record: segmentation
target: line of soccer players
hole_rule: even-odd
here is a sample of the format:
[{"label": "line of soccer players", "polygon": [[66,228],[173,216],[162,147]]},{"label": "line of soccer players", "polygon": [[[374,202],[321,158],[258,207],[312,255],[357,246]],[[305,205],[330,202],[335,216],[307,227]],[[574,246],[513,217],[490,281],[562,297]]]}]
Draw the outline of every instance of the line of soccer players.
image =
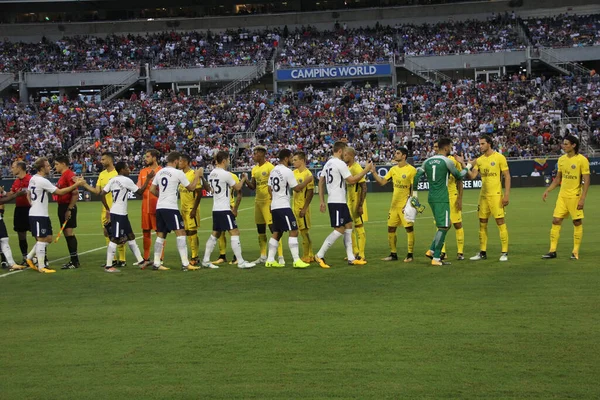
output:
[{"label": "line of soccer players", "polygon": [[[365,177],[370,172],[378,184],[383,186],[391,180],[394,186],[388,218],[388,241],[391,253],[383,261],[398,261],[396,229],[402,224],[407,233],[407,254],[403,262],[413,262],[415,241],[414,220],[419,203],[416,190],[422,175],[429,183],[429,203],[438,229],[426,256],[432,259],[432,265],[445,265],[445,236],[451,225],[456,229],[457,259],[464,260],[464,233],[462,225],[462,179],[481,177],[482,185],[478,206],[480,252],[469,259],[475,261],[487,258],[487,226],[490,215],[497,221],[501,244],[500,261],[508,261],[508,234],[503,209],[509,204],[510,175],[505,157],[494,150],[492,138],[484,135],[480,140],[481,157],[467,163],[459,155],[451,156],[452,142],[444,137],[436,142],[436,155],[425,160],[418,170],[407,163],[408,149],[397,148],[394,158],[395,165],[381,178],[371,162],[363,169],[355,160],[355,151],[343,142],[333,144],[333,156],[325,165],[319,179],[320,211],[328,208],[332,230],[316,255],[312,252],[310,204],[314,194],[313,174],[306,168],[306,155],[302,152],[292,153],[286,149],[279,151],[277,167],[266,160],[266,147],[254,147],[254,165],[250,180],[244,173],[241,180],[229,170],[229,154],[221,151],[216,154],[214,169],[205,181],[202,169],[192,170],[189,156],[174,152],[168,154],[164,169],[158,165],[159,151],[151,150],[145,153],[146,168],[142,169],[136,185],[129,177],[130,172],[126,162],[115,163],[112,153],[103,153],[101,161],[104,168],[94,188],[76,176],[68,167],[68,157],[56,157],[55,168],[61,175],[56,187],[49,182],[50,163],[42,157],[33,164],[37,174],[32,177],[27,174],[25,162],[15,162],[12,167],[16,180],[10,192],[0,199],[0,206],[16,198],[14,228],[18,233],[23,262],[18,265],[13,259],[4,222],[0,211],[0,244],[7,266],[14,270],[29,267],[45,273],[55,272],[47,266],[46,247],[52,240],[52,228],[48,213],[49,195],[57,196],[59,221],[69,249],[70,260],[62,269],[76,268],[80,266],[75,235],[78,192],[80,186],[101,197],[103,207],[101,219],[107,242],[106,272],[120,272],[113,264],[116,255],[117,267],[125,263],[124,244],[128,245],[136,258],[136,265],[142,268],[151,265],[156,271],[169,269],[162,265],[166,235],[173,230],[183,270],[194,270],[202,267],[213,268],[226,261],[226,231],[230,234],[235,263],[241,268],[250,268],[262,262],[268,267],[283,267],[285,263],[281,243],[282,233],[289,232],[288,244],[295,268],[306,268],[313,260],[326,269],[325,253],[342,236],[350,265],[366,264],[365,250],[366,238],[364,223],[368,221],[366,200],[367,188]],[[579,153],[579,139],[568,135],[563,142],[564,155],[559,159],[557,177],[543,194],[543,201],[560,183],[561,189],[553,215],[550,251],[541,258],[557,258],[556,250],[562,221],[570,214],[574,225],[574,243],[571,259],[578,259],[583,232],[583,209],[590,182],[588,160]],[[260,258],[252,263],[243,259],[236,220],[243,184],[256,192],[254,211],[260,249]],[[213,193],[213,231],[206,243],[204,257],[199,262],[199,205],[203,188]],[[142,196],[142,228],[144,237],[143,256],[137,245],[127,213],[127,202],[131,193]],[[30,229],[37,244],[28,253],[25,233]],[[153,262],[149,261],[152,229],[156,232]],[[209,257],[218,242],[219,258],[212,263]],[[299,251],[298,236],[302,237],[302,258]],[[268,241],[266,234],[267,226],[272,234]],[[329,196],[325,204],[325,187]],[[188,242],[192,258],[188,259]]]}]

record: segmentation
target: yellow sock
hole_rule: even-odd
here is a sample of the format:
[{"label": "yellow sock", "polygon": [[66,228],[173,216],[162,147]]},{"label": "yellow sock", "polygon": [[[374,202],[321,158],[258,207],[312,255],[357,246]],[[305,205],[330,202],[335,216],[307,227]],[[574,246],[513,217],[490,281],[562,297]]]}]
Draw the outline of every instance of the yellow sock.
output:
[{"label": "yellow sock", "polygon": [[312,242],[309,233],[308,229],[304,229],[300,231],[303,239],[302,242],[303,253],[302,256],[305,257],[313,257]]},{"label": "yellow sock", "polygon": [[110,239],[107,237],[105,237],[105,240],[107,247],[110,242]]},{"label": "yellow sock", "polygon": [[354,255],[358,255],[359,254],[358,239],[357,228],[355,227],[352,232],[352,252]]},{"label": "yellow sock", "polygon": [[551,228],[550,235],[550,248],[549,252],[556,252],[557,247],[560,236],[561,225],[555,225],[553,224]]},{"label": "yellow sock", "polygon": [[365,259],[366,237],[366,232],[364,226],[360,226],[362,227],[356,227],[355,229],[357,236],[358,248],[358,252],[359,256],[363,259]]},{"label": "yellow sock", "polygon": [[461,228],[455,230],[456,234],[457,250],[458,255],[459,254],[463,254],[464,252],[464,230],[461,226]]},{"label": "yellow sock", "polygon": [[126,248],[124,244],[122,244],[118,246],[118,261],[126,261]]},{"label": "yellow sock", "polygon": [[267,238],[266,234],[259,234],[258,237],[259,242],[260,252],[261,257],[266,257],[267,255]]},{"label": "yellow sock", "polygon": [[578,226],[574,226],[574,235],[573,233],[574,239],[573,252],[574,254],[578,254],[582,240],[583,232],[583,227],[584,226],[580,225]]},{"label": "yellow sock", "polygon": [[278,250],[278,257],[283,257],[283,253],[282,240],[279,241]]},{"label": "yellow sock", "polygon": [[506,225],[507,224],[503,224],[498,226],[501,243],[501,252],[508,252],[509,237],[508,232]]},{"label": "yellow sock", "polygon": [[227,244],[226,238],[226,234],[223,232],[219,238],[218,240],[219,254],[222,255],[226,254]]},{"label": "yellow sock", "polygon": [[482,251],[486,251],[487,249],[487,243],[488,239],[487,230],[487,223],[484,223],[480,222],[479,229],[479,234],[480,250]]},{"label": "yellow sock", "polygon": [[412,253],[414,252],[415,234],[414,230],[410,232],[407,232],[407,237],[408,253]]},{"label": "yellow sock", "polygon": [[397,236],[396,232],[388,232],[388,241],[391,253],[397,253]]},{"label": "yellow sock", "polygon": [[441,252],[444,253],[446,253],[446,243],[444,243],[442,247],[442,248]]},{"label": "yellow sock", "polygon": [[197,232],[192,235],[187,237],[190,246],[191,256],[192,259],[198,258],[199,242],[198,236]]}]

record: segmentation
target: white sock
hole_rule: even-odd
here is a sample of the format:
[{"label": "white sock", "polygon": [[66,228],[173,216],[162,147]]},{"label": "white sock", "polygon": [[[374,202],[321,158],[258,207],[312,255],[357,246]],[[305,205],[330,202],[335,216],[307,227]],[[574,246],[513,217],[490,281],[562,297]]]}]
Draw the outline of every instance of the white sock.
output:
[{"label": "white sock", "polygon": [[356,259],[353,253],[352,242],[352,229],[346,229],[344,233],[344,245],[346,250],[348,261],[352,261]]},{"label": "white sock", "polygon": [[279,243],[278,241],[273,238],[270,238],[268,244],[268,251],[267,262],[274,262],[275,260],[275,255],[278,249]]},{"label": "white sock", "polygon": [[325,240],[322,246],[316,255],[320,258],[324,258],[324,257],[326,253],[329,249],[339,238],[343,236],[340,232],[334,230]]},{"label": "white sock", "polygon": [[205,246],[205,251],[203,259],[203,262],[209,262],[210,260],[210,256],[217,242],[217,238],[215,237],[211,234],[208,239]]},{"label": "white sock", "polygon": [[7,237],[0,239],[0,243],[2,252],[5,256],[8,264],[10,268],[11,267],[15,264],[9,243],[9,239],[10,238]]},{"label": "white sock", "polygon": [[299,256],[299,252],[298,237],[289,237],[288,241],[288,245],[293,258],[293,262],[295,262],[300,258]]},{"label": "white sock", "polygon": [[46,266],[45,260],[46,256],[46,248],[48,245],[48,243],[38,241],[36,245],[36,255],[38,259],[38,269],[45,268]]},{"label": "white sock", "polygon": [[189,264],[188,254],[187,247],[187,237],[185,236],[178,236],[176,239],[177,248],[179,253],[182,264],[182,266],[187,267]]},{"label": "white sock", "polygon": [[129,247],[135,256],[138,263],[143,261],[144,260],[141,254],[139,247],[136,242],[135,240],[131,240],[127,242]]},{"label": "white sock", "polygon": [[30,260],[32,260],[36,253],[37,246],[37,242],[35,243],[31,251],[27,254],[26,258]]},{"label": "white sock", "polygon": [[237,236],[233,236],[232,234],[231,239],[231,245],[233,252],[236,257],[238,264],[242,264],[245,262],[242,256],[242,253],[240,240],[239,235]]},{"label": "white sock", "polygon": [[164,246],[165,239],[163,238],[157,237],[155,242],[154,249],[154,263],[153,263],[155,267],[159,267],[161,264],[161,257]]},{"label": "white sock", "polygon": [[117,244],[112,241],[108,243],[107,249],[106,268],[108,268],[112,267],[113,262],[117,248]]}]

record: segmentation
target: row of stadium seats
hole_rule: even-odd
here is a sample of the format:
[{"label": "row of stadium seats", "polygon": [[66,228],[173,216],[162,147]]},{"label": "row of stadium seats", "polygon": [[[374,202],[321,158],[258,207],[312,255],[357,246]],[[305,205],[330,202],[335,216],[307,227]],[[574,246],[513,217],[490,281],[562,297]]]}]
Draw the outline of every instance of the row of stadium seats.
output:
[{"label": "row of stadium seats", "polygon": [[332,31],[320,30],[310,26],[292,30],[271,30],[252,33],[242,29],[221,34],[194,31],[182,33],[170,32],[136,35],[97,37],[66,37],[53,42],[45,39],[38,43],[27,43],[0,41],[0,72],[15,72],[100,71],[134,69],[147,61],[156,69],[164,68],[213,67],[245,65],[271,59],[275,48],[280,47],[277,63],[279,67],[388,62],[396,56],[409,55],[440,55],[506,51],[523,49],[526,45],[515,29],[517,24],[522,24],[531,42],[537,46],[556,47],[593,46],[600,45],[600,15],[563,15],[522,21],[515,17],[495,16],[486,21],[441,22],[436,24],[381,26],[353,29],[336,24]]}]

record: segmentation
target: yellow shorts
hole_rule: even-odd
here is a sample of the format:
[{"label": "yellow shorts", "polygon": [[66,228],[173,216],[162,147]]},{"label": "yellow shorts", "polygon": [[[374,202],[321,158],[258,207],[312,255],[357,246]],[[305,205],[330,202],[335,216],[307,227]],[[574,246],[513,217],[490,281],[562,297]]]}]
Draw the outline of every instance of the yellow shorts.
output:
[{"label": "yellow shorts", "polygon": [[[487,219],[491,216],[495,219],[504,218],[505,215],[504,208],[501,203],[502,201],[502,196],[492,196],[488,197],[480,197],[478,205],[478,215],[480,219]],[[451,221],[454,222],[454,220]]]},{"label": "yellow shorts", "polygon": [[363,214],[359,215],[357,211],[357,205],[354,203],[348,203],[348,206],[353,223],[354,226],[358,225],[362,225],[364,222],[368,222],[368,210],[366,200],[363,204]]},{"label": "yellow shorts", "polygon": [[298,228],[299,230],[310,229],[311,225],[311,214],[310,207],[304,217],[299,217],[300,209],[294,209],[293,211],[297,221]]},{"label": "yellow shorts", "polygon": [[405,228],[414,226],[414,222],[409,222],[405,219],[402,205],[398,205],[398,206],[390,208],[388,215],[388,219],[387,226],[395,228],[401,226],[405,227]]},{"label": "yellow shorts", "polygon": [[255,224],[259,225],[261,224],[272,225],[272,216],[270,206],[270,202],[255,202]]},{"label": "yellow shorts", "polygon": [[450,219],[452,224],[461,223],[462,223],[462,211],[458,210],[457,206],[458,194],[454,194],[450,195]]},{"label": "yellow shorts", "polygon": [[556,205],[553,214],[553,218],[559,218],[563,219],[570,215],[573,220],[584,219],[584,210],[577,210],[577,205],[580,199],[579,197],[570,198],[566,198],[559,195],[557,199]]},{"label": "yellow shorts", "polygon": [[194,218],[190,217],[191,209],[182,209],[181,212],[184,224],[184,229],[188,231],[190,231],[197,230],[200,226],[200,214],[199,209],[197,210],[195,215]]}]

